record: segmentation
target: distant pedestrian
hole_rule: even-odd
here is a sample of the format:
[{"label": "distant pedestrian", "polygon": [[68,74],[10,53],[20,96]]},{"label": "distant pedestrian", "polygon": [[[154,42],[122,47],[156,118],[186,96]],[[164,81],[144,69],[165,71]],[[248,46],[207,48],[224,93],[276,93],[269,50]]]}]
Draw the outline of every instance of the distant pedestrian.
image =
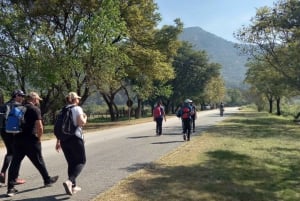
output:
[{"label": "distant pedestrian", "polygon": [[63,184],[65,190],[68,195],[72,195],[76,193],[82,189],[76,184],[76,179],[82,171],[86,163],[86,156],[82,128],[87,122],[87,117],[83,110],[79,105],[81,97],[75,92],[70,92],[66,97],[67,105],[64,107],[71,107],[73,123],[77,127],[74,133],[71,133],[72,135],[66,139],[62,140],[58,139],[57,138],[56,149],[59,152],[61,148],[63,152],[68,165],[68,179]]},{"label": "distant pedestrian", "polygon": [[153,119],[156,123],[156,135],[160,136],[162,133],[162,128],[163,118],[166,122],[165,110],[163,106],[162,105],[161,101],[158,101],[156,105],[153,110]]},{"label": "distant pedestrian", "polygon": [[224,112],[224,105],[222,101],[220,104],[220,116],[223,116]]},{"label": "distant pedestrian", "polygon": [[43,134],[43,128],[41,112],[38,106],[39,106],[40,100],[42,100],[36,92],[32,92],[27,95],[28,100],[26,106],[25,104],[26,110],[24,117],[25,123],[23,126],[23,131],[15,135],[14,144],[14,149],[13,158],[11,164],[9,168],[8,175],[7,196],[11,197],[15,195],[19,191],[14,188],[16,179],[18,175],[22,160],[27,156],[40,173],[43,179],[44,183],[44,187],[49,187],[58,180],[58,176],[50,177],[46,168],[46,166],[42,155],[41,138]]},{"label": "distant pedestrian", "polygon": [[[14,134],[5,132],[5,123],[8,112],[7,110],[9,110],[13,107],[15,107],[22,106],[24,100],[25,94],[22,90],[18,89],[18,90],[13,91],[11,95],[11,99],[3,105],[1,105],[0,110],[1,115],[3,115],[3,119],[1,119],[1,137],[4,143],[6,150],[6,154],[5,154],[1,170],[0,177],[0,186],[5,185],[6,179],[6,172],[12,160],[13,154],[13,152]],[[18,178],[14,181],[16,185],[20,184],[24,184],[26,181],[23,179]]]},{"label": "distant pedestrian", "polygon": [[190,140],[191,128],[191,121],[192,109],[191,104],[190,106],[191,101],[190,99],[186,99],[183,106],[180,110],[181,117],[183,122],[183,137],[184,141],[188,141]]}]

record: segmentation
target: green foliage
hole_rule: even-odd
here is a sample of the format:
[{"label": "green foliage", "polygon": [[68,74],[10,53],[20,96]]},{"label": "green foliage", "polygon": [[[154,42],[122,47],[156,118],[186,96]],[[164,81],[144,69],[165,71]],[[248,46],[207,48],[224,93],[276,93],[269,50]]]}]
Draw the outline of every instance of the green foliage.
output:
[{"label": "green foliage", "polygon": [[176,78],[171,82],[173,87],[174,92],[171,99],[173,102],[177,104],[181,102],[185,99],[189,97],[190,98],[194,97],[195,98],[201,97],[204,91],[205,86],[211,79],[220,75],[220,65],[215,63],[210,63],[206,52],[202,51],[195,51],[189,43],[183,42],[181,47],[180,47],[174,60],[173,65],[175,69],[176,74]]}]

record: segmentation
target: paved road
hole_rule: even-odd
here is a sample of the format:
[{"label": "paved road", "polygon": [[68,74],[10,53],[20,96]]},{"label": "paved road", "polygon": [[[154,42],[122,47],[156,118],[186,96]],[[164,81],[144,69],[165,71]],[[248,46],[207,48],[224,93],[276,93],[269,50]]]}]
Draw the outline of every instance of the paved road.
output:
[{"label": "paved road", "polygon": [[[42,187],[43,182],[41,177],[37,171],[26,157],[23,162],[20,173],[20,177],[26,179],[28,183],[16,187],[20,192],[15,196],[11,198],[6,198],[6,187],[0,187],[0,200],[46,201],[68,200],[81,201],[86,201],[91,200],[101,193],[108,189],[133,172],[158,159],[175,148],[185,143],[182,138],[181,131],[181,120],[175,116],[167,119],[163,126],[163,136],[155,136],[155,123],[151,122],[135,125],[126,126],[118,128],[114,128],[86,134],[86,141],[87,163],[82,173],[78,179],[78,185],[82,187],[82,191],[71,197],[65,194],[62,184],[67,178],[66,169],[66,163],[62,153],[58,153],[54,150],[55,140],[50,140],[43,142],[43,152],[47,167],[50,175],[59,175],[60,177],[57,183],[53,187],[47,188]],[[198,118],[196,122],[196,133],[199,134],[206,128],[215,124],[220,121],[224,120],[231,113],[237,112],[239,108],[226,108],[226,112],[224,116],[220,117],[217,110],[204,111],[198,112]],[[3,159],[4,151],[3,148],[0,153],[1,160]],[[192,135],[191,140],[194,140]]]}]

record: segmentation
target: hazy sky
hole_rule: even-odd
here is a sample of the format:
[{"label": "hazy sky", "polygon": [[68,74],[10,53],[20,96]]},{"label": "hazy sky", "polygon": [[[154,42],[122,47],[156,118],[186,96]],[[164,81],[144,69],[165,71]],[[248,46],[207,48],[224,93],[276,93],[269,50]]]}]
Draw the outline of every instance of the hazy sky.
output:
[{"label": "hazy sky", "polygon": [[159,12],[162,16],[162,20],[161,24],[173,25],[176,18],[180,18],[183,23],[184,23],[184,27],[192,27],[196,26],[225,39],[233,42],[237,42],[236,41],[233,36],[233,32],[236,32],[243,25],[249,24],[251,17],[254,17],[256,13],[256,9],[264,6],[273,7],[273,2],[278,2],[275,0],[153,0],[158,4]]}]

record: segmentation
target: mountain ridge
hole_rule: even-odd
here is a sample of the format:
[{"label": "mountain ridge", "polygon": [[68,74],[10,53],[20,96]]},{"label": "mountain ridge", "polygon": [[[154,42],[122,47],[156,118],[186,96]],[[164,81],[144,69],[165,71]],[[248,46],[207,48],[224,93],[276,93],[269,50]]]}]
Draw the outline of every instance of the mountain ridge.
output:
[{"label": "mountain ridge", "polygon": [[210,61],[218,63],[222,65],[221,70],[221,75],[222,75],[226,85],[226,87],[233,88],[240,88],[244,86],[243,81],[245,77],[246,69],[245,65],[247,61],[246,57],[239,54],[238,50],[234,47],[236,43],[229,41],[209,32],[206,31],[199,27],[188,27],[184,28],[182,34],[181,33],[178,40],[187,41],[192,44],[195,50],[202,50],[206,51],[209,57]]}]

